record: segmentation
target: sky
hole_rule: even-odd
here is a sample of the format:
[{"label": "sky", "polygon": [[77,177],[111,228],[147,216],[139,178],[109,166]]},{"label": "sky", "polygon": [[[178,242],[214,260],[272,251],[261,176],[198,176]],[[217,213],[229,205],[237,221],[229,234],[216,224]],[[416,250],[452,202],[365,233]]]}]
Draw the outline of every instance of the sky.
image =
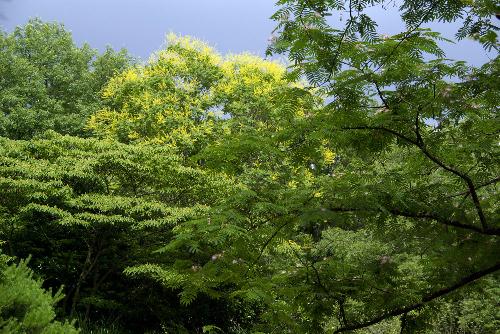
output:
[{"label": "sky", "polygon": [[167,33],[172,32],[184,35],[190,35],[208,42],[223,54],[247,51],[263,56],[274,25],[269,18],[274,12],[274,2],[267,0],[100,0],[0,0],[0,12],[2,16],[0,23],[4,30],[12,31],[15,26],[23,24],[31,17],[39,17],[45,21],[55,21],[63,23],[67,29],[71,31],[77,43],[88,42],[91,46],[102,50],[108,44],[115,48],[125,47],[134,55],[146,60],[152,52],[161,48]]},{"label": "sky", "polygon": [[[147,60],[152,53],[162,47],[167,33],[172,32],[183,35],[190,35],[208,42],[223,54],[232,53],[249,52],[263,56],[275,23],[269,19],[276,9],[273,0],[0,0],[0,25],[4,31],[12,31],[15,26],[25,24],[29,18],[38,17],[45,21],[56,21],[64,24],[66,28],[71,31],[76,42],[80,45],[86,41],[93,47],[103,51],[107,44],[116,49],[124,47],[134,56]],[[449,58],[465,60],[477,65],[488,61],[488,56],[479,44],[467,39],[455,45],[447,44],[443,46]],[[395,34],[405,29],[395,8],[388,11],[374,10],[370,12],[379,24],[380,32],[386,34]],[[442,32],[445,37],[452,38],[459,24],[432,24],[431,27]]]}]

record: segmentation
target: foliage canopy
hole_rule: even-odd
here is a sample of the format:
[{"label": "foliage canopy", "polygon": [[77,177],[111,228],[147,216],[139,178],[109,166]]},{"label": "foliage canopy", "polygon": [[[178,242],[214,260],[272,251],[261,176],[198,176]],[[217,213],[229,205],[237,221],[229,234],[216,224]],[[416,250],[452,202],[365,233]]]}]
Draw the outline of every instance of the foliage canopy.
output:
[{"label": "foliage canopy", "polygon": [[[386,1],[320,1],[281,0],[274,16],[278,26],[268,52],[289,54],[290,67],[247,54],[222,56],[205,43],[192,38],[170,35],[165,49],[154,54],[148,63],[131,66],[127,53],[109,50],[99,57],[88,47],[77,48],[61,26],[32,21],[9,36],[2,35],[4,62],[0,99],[2,135],[0,146],[0,235],[4,252],[22,259],[32,255],[31,266],[45,281],[45,286],[57,289],[63,284],[66,296],[59,306],[60,313],[79,320],[81,326],[103,321],[120,323],[131,331],[261,333],[369,333],[495,333],[500,323],[497,310],[500,237],[499,185],[500,163],[498,108],[500,97],[500,64],[497,56],[479,67],[448,59],[440,45],[447,40],[422,25],[433,20],[449,22],[466,15],[456,38],[472,36],[492,52],[497,52],[497,29],[490,14],[499,9],[492,1],[403,1],[400,9],[408,30],[393,36],[378,35],[376,23],[365,12],[370,5],[387,5]],[[343,27],[332,21],[341,15],[349,16]],[[48,131],[32,136],[33,123]],[[48,40],[59,53],[40,48]],[[27,270],[23,262],[6,270]]]},{"label": "foliage canopy", "polygon": [[17,27],[11,34],[0,33],[0,89],[2,93],[0,97],[0,135],[16,139],[26,139],[50,129],[66,134],[85,135],[84,127],[87,117],[100,106],[99,92],[110,77],[127,67],[131,60],[126,51],[122,50],[117,52],[110,48],[100,55],[86,44],[81,47],[76,46],[69,32],[60,24],[43,22],[38,19],[32,19],[25,26]]}]

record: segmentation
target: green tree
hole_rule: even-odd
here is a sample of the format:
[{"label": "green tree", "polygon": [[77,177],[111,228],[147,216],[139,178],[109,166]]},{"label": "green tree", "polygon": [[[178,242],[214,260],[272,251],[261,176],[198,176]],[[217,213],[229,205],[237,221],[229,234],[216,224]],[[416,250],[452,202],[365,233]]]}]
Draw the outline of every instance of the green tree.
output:
[{"label": "green tree", "polygon": [[[426,324],[428,313],[438,299],[500,269],[496,255],[499,249],[498,200],[498,124],[497,115],[499,60],[495,58],[478,68],[447,60],[435,41],[442,40],[438,34],[420,27],[422,23],[435,19],[452,20],[470,4],[453,2],[457,7],[445,12],[441,2],[403,2],[403,18],[408,22],[408,31],[392,36],[376,35],[376,23],[363,13],[367,2],[281,1],[282,8],[275,14],[279,34],[269,51],[288,52],[296,75],[306,75],[312,84],[321,86],[331,102],[308,119],[311,136],[322,138],[332,145],[336,158],[330,169],[313,179],[320,195],[308,202],[308,220],[316,229],[309,239],[300,242],[294,251],[302,269],[289,279],[292,287],[302,282],[308,297],[298,301],[308,317],[308,330],[341,332],[366,327],[395,316],[401,316],[403,330],[412,332]],[[342,10],[349,15],[343,29],[331,28],[325,18],[331,14],[337,17]],[[410,17],[420,9],[426,10],[417,23]],[[481,20],[489,14],[472,12],[475,19]],[[496,36],[486,46],[496,47]],[[497,29],[490,25],[487,35]],[[287,231],[279,226],[279,236]],[[301,236],[288,231],[295,239]]]},{"label": "green tree", "polygon": [[[236,173],[240,188],[199,219],[183,222],[174,231],[174,238],[160,251],[172,257],[192,249],[207,256],[194,270],[139,266],[128,270],[131,274],[148,273],[164,285],[182,287],[181,300],[190,304],[200,292],[218,299],[222,296],[257,303],[263,310],[253,324],[254,330],[310,333],[351,331],[377,325],[369,329],[409,332],[430,331],[435,321],[432,312],[462,291],[471,296],[486,285],[482,279],[489,274],[497,282],[499,240],[498,173],[498,122],[496,114],[499,97],[499,62],[498,57],[478,68],[446,59],[437,42],[442,40],[439,34],[416,25],[396,36],[380,36],[375,33],[375,23],[360,14],[367,3],[350,3],[360,22],[349,20],[345,31],[330,28],[325,18],[331,2],[282,1],[283,8],[275,16],[281,30],[270,50],[289,53],[292,63],[291,78],[305,75],[329,101],[328,105],[315,108],[313,103],[302,117],[286,118],[279,114],[272,118],[279,129],[255,127],[259,136],[235,136],[232,144],[213,146],[209,143],[200,155],[207,154],[208,168],[226,171],[223,159],[213,161],[215,156],[228,157],[240,149],[244,157],[258,157],[252,147],[276,147],[265,163],[244,164]],[[447,12],[431,5],[432,18],[446,18]],[[298,88],[287,93],[298,98],[315,90]],[[496,319],[480,326],[483,331],[492,333]],[[236,157],[229,165],[238,165],[242,160]],[[449,19],[453,20],[464,7],[460,7]],[[358,31],[369,24],[374,29]]]},{"label": "green tree", "polygon": [[[275,16],[279,26],[270,52],[287,52],[291,60],[290,68],[249,55],[222,57],[204,43],[192,39],[172,36],[167,46],[148,63],[117,73],[102,89],[103,103],[95,93],[126,56],[109,50],[92,67],[94,110],[86,126],[100,138],[82,139],[49,132],[28,141],[0,138],[0,234],[6,253],[23,258],[33,254],[32,265],[51,287],[67,286],[63,308],[69,315],[82,314],[85,321],[105,315],[123,319],[133,332],[162,328],[177,332],[214,331],[239,332],[337,333],[357,330],[361,333],[495,332],[499,320],[494,308],[498,295],[499,208],[498,203],[499,160],[497,105],[499,99],[500,69],[498,57],[478,68],[447,59],[437,44],[444,39],[421,25],[432,20],[453,21],[467,10],[470,20],[459,33],[475,35],[487,48],[496,49],[491,2],[404,2],[401,9],[408,31],[390,37],[376,34],[376,23],[363,13],[367,5],[385,2],[352,1],[348,2],[282,0]],[[328,17],[341,14],[350,16],[342,29],[332,28]],[[30,60],[13,57],[19,64],[20,78],[31,72]],[[7,102],[25,95],[3,94]],[[28,120],[19,119],[18,126],[30,125]],[[11,87],[30,88],[18,82]],[[299,80],[304,76],[312,86]]]},{"label": "green tree", "polygon": [[0,33],[0,135],[17,139],[26,139],[50,129],[66,134],[85,135],[84,126],[89,115],[100,107],[100,91],[110,76],[128,66],[131,60],[124,50],[116,52],[109,48],[101,55],[85,44],[81,47],[76,46],[70,34],[61,24],[45,23],[37,19],[32,19],[25,26],[18,27],[10,34]]},{"label": "green tree", "polygon": [[[171,239],[173,229],[181,222],[202,214],[234,189],[232,178],[214,172],[197,170],[182,164],[182,159],[169,148],[162,146],[125,145],[110,141],[63,136],[53,132],[49,132],[29,142],[0,138],[0,189],[3,194],[0,200],[0,239],[5,241],[3,248],[9,255],[23,258],[32,255],[31,265],[45,280],[46,286],[57,287],[64,285],[66,296],[61,305],[62,311],[70,317],[79,316],[83,322],[102,318],[121,319],[134,330],[158,329],[161,323],[174,322],[180,325],[200,327],[204,324],[189,320],[197,314],[201,321],[217,317],[223,322],[225,304],[208,301],[196,309],[180,308],[176,289],[166,289],[147,279],[131,280],[122,273],[127,266],[156,262],[167,267],[192,267],[180,257],[167,258],[160,257],[152,252]],[[220,314],[210,313],[210,309],[221,308]]]},{"label": "green tree", "polygon": [[54,305],[63,297],[60,291],[53,296],[51,291],[45,291],[42,287],[41,281],[33,279],[33,273],[27,266],[27,261],[20,261],[19,264],[8,264],[9,258],[0,252],[0,329],[2,333],[11,334],[37,333],[44,334],[54,334],[79,333],[70,323],[62,323],[54,320],[56,315],[54,309]]}]

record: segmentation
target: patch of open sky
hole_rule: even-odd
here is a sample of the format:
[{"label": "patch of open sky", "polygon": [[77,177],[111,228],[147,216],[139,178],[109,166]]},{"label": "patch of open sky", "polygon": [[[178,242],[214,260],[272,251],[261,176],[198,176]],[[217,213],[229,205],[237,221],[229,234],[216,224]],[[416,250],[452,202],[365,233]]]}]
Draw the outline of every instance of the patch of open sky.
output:
[{"label": "patch of open sky", "polygon": [[[133,55],[145,60],[164,45],[165,35],[170,32],[192,36],[206,41],[217,49],[221,54],[248,52],[264,56],[275,22],[268,18],[278,9],[271,0],[172,0],[168,1],[160,0],[71,0],[0,0],[0,26],[7,31],[11,31],[18,25],[25,24],[29,18],[39,17],[43,20],[63,23],[67,29],[71,31],[77,43],[87,42],[93,47],[104,50],[107,44],[117,49],[124,47]],[[455,44],[441,43],[448,57],[452,59],[460,59],[477,66],[488,61],[493,55],[486,52],[476,41],[463,40]],[[405,27],[398,13],[397,6],[393,5],[384,10],[378,6],[365,10],[378,24],[380,33],[391,35],[404,31]],[[460,23],[441,23],[437,22],[423,25],[442,33],[445,38],[453,39]],[[338,22],[338,15],[330,17],[334,26],[344,23],[348,16],[344,13],[343,22]],[[276,55],[273,59],[284,59]]]},{"label": "patch of open sky", "polygon": [[[168,1],[160,0],[70,0],[0,0],[0,26],[7,31],[12,31],[16,26],[25,24],[30,18],[38,17],[43,20],[63,23],[67,29],[71,31],[76,42],[80,45],[85,42],[102,51],[108,44],[117,49],[124,47],[133,55],[145,60],[164,45],[166,33],[172,32],[183,35],[189,35],[206,41],[222,54],[249,52],[264,57],[275,22],[268,18],[278,9],[271,0],[172,0]],[[493,57],[493,53],[488,54],[479,43],[467,39],[454,43],[440,42],[448,58],[467,61],[471,65],[479,66]],[[393,35],[406,30],[395,4],[382,9],[379,5],[365,10],[378,24],[379,34]],[[453,40],[461,22],[449,23],[434,22],[423,25],[441,33],[445,37]],[[347,13],[343,13],[343,21],[339,23],[339,14],[330,17],[331,25],[340,28],[348,17]],[[285,56],[276,55],[270,58],[284,61]]]},{"label": "patch of open sky", "polygon": [[145,59],[164,45],[165,35],[170,32],[182,35],[189,35],[204,40],[214,47],[222,54],[248,52],[263,56],[268,43],[268,38],[274,26],[274,22],[268,18],[276,11],[273,1],[265,0],[173,0],[169,1],[159,0],[70,0],[0,0],[0,11],[3,15],[0,24],[5,31],[12,31],[16,26],[25,24],[29,18],[38,17],[45,21],[54,21],[62,23],[71,31],[76,42],[81,45],[84,41],[103,51],[108,44],[117,49],[124,47],[133,55]]}]

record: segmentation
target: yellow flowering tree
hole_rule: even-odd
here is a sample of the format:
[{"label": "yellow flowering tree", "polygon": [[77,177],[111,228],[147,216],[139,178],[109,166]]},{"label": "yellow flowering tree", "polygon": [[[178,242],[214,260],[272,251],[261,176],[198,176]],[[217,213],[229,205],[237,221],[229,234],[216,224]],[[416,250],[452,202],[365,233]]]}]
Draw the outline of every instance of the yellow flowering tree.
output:
[{"label": "yellow flowering tree", "polygon": [[280,120],[290,120],[303,118],[313,103],[312,95],[300,92],[301,83],[287,76],[286,66],[276,61],[269,61],[250,54],[231,55],[223,57],[205,43],[189,37],[181,37],[171,34],[167,38],[167,47],[153,55],[147,64],[128,69],[112,78],[103,91],[105,106],[91,117],[87,126],[99,137],[110,138],[127,143],[151,143],[164,144],[177,149],[179,153],[188,156],[198,153],[210,143],[215,147],[233,139],[235,135],[250,134],[262,137],[259,131],[281,131]]},{"label": "yellow flowering tree", "polygon": [[211,134],[216,116],[209,111],[213,104],[211,96],[212,85],[220,79],[221,73],[219,68],[220,58],[210,47],[198,41],[188,38],[179,38],[170,34],[168,47],[154,55],[147,64],[129,69],[113,78],[103,91],[103,97],[107,106],[91,117],[87,126],[100,136],[115,138],[122,142],[145,142],[164,143],[174,147],[179,147],[190,152],[201,139]]}]

